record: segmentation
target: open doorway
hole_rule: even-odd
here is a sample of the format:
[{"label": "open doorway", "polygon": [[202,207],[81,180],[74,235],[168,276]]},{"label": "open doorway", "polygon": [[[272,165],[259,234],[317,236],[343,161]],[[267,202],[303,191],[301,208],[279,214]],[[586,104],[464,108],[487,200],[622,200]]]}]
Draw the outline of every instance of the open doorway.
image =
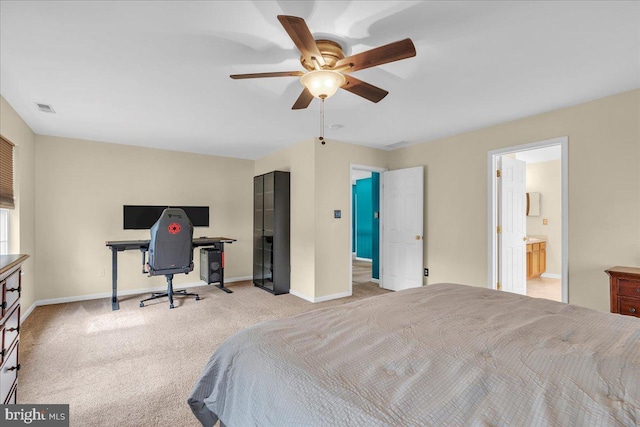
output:
[{"label": "open doorway", "polygon": [[351,165],[350,171],[351,191],[351,248],[350,281],[352,294],[358,287],[367,286],[379,286],[380,280],[380,244],[381,240],[380,207],[381,195],[380,174],[387,169],[356,165]]},{"label": "open doorway", "polygon": [[379,191],[374,191],[374,181],[379,182],[379,173],[355,169],[352,173],[352,247],[352,280],[354,284],[365,284],[371,282],[374,276],[373,271],[374,247],[379,248],[379,233],[374,234],[374,225],[376,225],[379,213],[379,195]]},{"label": "open doorway", "polygon": [[564,137],[489,152],[489,283],[491,287],[536,297],[568,302],[568,139]]}]

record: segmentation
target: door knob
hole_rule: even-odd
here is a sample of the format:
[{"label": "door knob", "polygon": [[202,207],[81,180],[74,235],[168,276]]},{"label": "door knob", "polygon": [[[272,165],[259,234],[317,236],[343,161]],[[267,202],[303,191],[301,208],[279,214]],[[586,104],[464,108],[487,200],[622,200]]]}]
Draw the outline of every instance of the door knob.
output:
[{"label": "door knob", "polygon": [[421,238],[421,236],[420,235],[416,235],[415,238],[416,240],[420,240]]},{"label": "door knob", "polygon": [[523,241],[527,241],[527,237],[525,237],[527,236],[523,237]]}]

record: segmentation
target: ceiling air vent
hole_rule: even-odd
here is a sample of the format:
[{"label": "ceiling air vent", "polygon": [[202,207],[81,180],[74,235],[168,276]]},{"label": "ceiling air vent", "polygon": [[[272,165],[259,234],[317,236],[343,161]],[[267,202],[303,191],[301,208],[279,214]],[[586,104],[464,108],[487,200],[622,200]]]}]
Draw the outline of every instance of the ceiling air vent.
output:
[{"label": "ceiling air vent", "polygon": [[51,105],[39,103],[35,103],[39,110],[46,113],[50,113],[55,114],[55,110],[53,109]]},{"label": "ceiling air vent", "polygon": [[397,142],[392,144],[390,144],[382,148],[389,150],[393,150],[404,146],[411,144],[407,141],[402,140],[402,141]]}]

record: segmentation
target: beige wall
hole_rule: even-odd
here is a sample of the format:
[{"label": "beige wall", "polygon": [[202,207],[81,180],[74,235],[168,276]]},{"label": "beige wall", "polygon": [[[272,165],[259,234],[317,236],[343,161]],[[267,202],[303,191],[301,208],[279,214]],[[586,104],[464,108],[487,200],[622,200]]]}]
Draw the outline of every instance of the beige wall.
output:
[{"label": "beige wall", "polygon": [[36,300],[35,248],[36,250],[35,236],[35,134],[4,98],[0,96],[0,134],[14,144],[14,163],[16,206],[15,210],[10,211],[9,252],[14,253],[24,253],[31,256],[23,266],[22,288],[21,297],[22,313],[26,312]]},{"label": "beige wall", "polygon": [[[36,202],[37,254],[36,271],[38,280],[37,299],[42,300],[111,292],[111,254],[104,241],[149,238],[148,230],[122,230],[122,206],[126,204],[189,205],[210,206],[210,228],[195,228],[194,236],[223,236],[237,238],[238,242],[225,246],[225,278],[231,278],[251,276],[251,221],[253,161],[218,157],[38,135],[36,139]],[[164,277],[149,278],[141,273],[141,256],[139,250],[119,253],[118,278],[119,291],[166,285]],[[194,256],[195,268],[190,275],[176,275],[175,284],[199,282],[199,257],[197,251]]]},{"label": "beige wall", "polygon": [[255,167],[254,172],[256,176],[276,170],[290,171],[290,186],[291,262],[291,291],[305,297],[312,299],[315,295],[315,230],[314,226],[316,214],[315,203],[315,181],[314,140],[310,139],[255,161]]},{"label": "beige wall", "polygon": [[[17,144],[18,215],[20,242],[17,250],[35,255],[25,267],[24,306],[38,300],[104,293],[110,291],[110,253],[103,243],[107,240],[147,238],[146,231],[122,231],[122,204],[211,205],[211,228],[195,230],[195,235],[228,235],[239,240],[228,248],[226,277],[250,277],[252,254],[252,176],[277,169],[292,171],[292,291],[316,299],[348,292],[350,191],[349,163],[394,169],[423,165],[425,169],[425,265],[431,269],[428,284],[447,281],[487,286],[487,151],[563,136],[569,136],[570,303],[608,311],[608,284],[603,270],[614,265],[640,265],[640,89],[595,101],[456,136],[403,148],[390,152],[330,141],[324,146],[310,139],[254,162],[250,161],[35,135],[3,98],[0,106],[2,134]],[[140,253],[133,251],[120,253],[119,284],[123,291],[164,285],[163,278],[148,278],[140,273]],[[197,265],[194,274],[177,278],[176,283],[198,282]],[[343,219],[333,219],[334,209],[342,209]]]},{"label": "beige wall", "polygon": [[[350,211],[351,191],[349,171],[351,163],[385,168],[387,152],[366,147],[330,141],[323,145],[313,138],[256,161],[255,170],[256,175],[276,170],[291,171],[291,288],[293,292],[312,300],[333,295],[345,294],[349,292],[350,234]],[[334,210],[342,210],[342,219],[334,219]]]},{"label": "beige wall", "polygon": [[[315,231],[316,237],[316,290],[315,297],[319,298],[347,293],[350,285],[349,268],[351,261],[350,234],[351,202],[351,187],[350,164],[386,168],[388,151],[334,141],[328,141],[325,145],[315,143],[316,194],[315,198],[316,208]],[[334,210],[342,210],[341,219],[334,219]]]},{"label": "beige wall", "polygon": [[[526,180],[527,192],[540,192],[540,216],[527,216],[527,235],[546,239],[546,274],[561,275],[562,271],[562,205],[561,160],[532,163],[527,163],[526,170]],[[548,220],[547,224],[542,223],[544,219]]]},{"label": "beige wall", "polygon": [[608,279],[603,270],[614,265],[640,266],[640,102],[640,89],[476,131],[396,150],[390,153],[389,165],[392,169],[423,165],[427,176],[425,198],[425,265],[430,268],[429,283],[455,282],[487,287],[487,153],[491,150],[564,136],[569,137],[569,302],[605,311],[609,310]]}]

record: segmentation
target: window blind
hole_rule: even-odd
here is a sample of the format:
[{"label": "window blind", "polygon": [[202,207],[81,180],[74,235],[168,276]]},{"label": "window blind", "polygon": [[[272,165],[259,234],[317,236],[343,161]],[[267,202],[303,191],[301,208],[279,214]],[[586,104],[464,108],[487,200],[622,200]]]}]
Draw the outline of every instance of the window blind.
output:
[{"label": "window blind", "polygon": [[0,136],[0,208],[9,209],[14,209],[14,162],[13,153],[14,144]]}]

